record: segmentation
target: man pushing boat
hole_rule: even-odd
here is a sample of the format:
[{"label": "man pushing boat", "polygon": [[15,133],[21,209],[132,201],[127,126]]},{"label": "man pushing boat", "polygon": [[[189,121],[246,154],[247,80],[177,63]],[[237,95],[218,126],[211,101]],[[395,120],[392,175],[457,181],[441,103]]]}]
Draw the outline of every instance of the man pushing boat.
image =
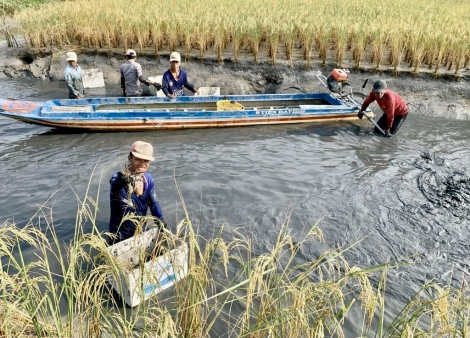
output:
[{"label": "man pushing boat", "polygon": [[[392,137],[399,129],[408,116],[408,107],[399,94],[387,88],[387,83],[383,80],[378,80],[373,85],[373,89],[364,101],[358,115],[361,120],[364,116],[364,112],[372,102],[377,101],[377,103],[384,113],[377,123],[377,124],[385,133],[384,137]],[[382,135],[381,131],[376,126],[374,129],[375,134]]]}]

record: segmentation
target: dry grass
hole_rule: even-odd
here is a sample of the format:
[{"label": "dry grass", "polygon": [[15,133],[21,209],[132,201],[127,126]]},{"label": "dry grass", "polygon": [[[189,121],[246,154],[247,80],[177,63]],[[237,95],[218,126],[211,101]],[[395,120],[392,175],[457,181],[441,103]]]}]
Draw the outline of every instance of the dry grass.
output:
[{"label": "dry grass", "polygon": [[[349,266],[343,255],[350,247],[327,251],[312,260],[305,260],[304,249],[323,241],[323,234],[315,224],[297,242],[290,236],[288,220],[282,224],[270,250],[255,253],[252,243],[254,239],[244,233],[243,229],[230,234],[231,241],[223,240],[227,235],[222,227],[216,238],[202,238],[192,224],[182,201],[186,216],[177,227],[177,236],[189,244],[189,274],[176,284],[166,298],[156,297],[141,303],[132,311],[125,307],[121,298],[113,298],[105,280],[110,273],[117,277],[128,268],[107,252],[106,242],[95,226],[97,210],[96,200],[86,196],[79,204],[74,235],[70,243],[62,243],[56,235],[50,210],[45,208],[26,226],[21,229],[6,221],[0,228],[0,254],[2,266],[0,273],[0,337],[100,337],[106,335],[125,337],[214,337],[215,327],[224,328],[228,336],[241,337],[344,337],[343,324],[354,301],[361,303],[364,317],[361,337],[370,336],[372,318],[379,318],[379,324],[376,335],[382,337],[468,337],[470,297],[464,280],[460,288],[443,287],[430,283],[425,285],[405,307],[389,327],[383,326],[387,270],[396,266],[397,262],[364,269]],[[379,283],[374,286],[369,278],[378,274]],[[84,225],[92,223],[92,231],[85,234]]]},{"label": "dry grass", "polygon": [[[41,6],[38,11],[25,10],[16,16],[20,22],[24,36],[30,48],[37,49],[54,46],[66,48],[73,44],[100,50],[123,51],[131,47],[145,53],[167,53],[175,49],[182,51],[186,55],[205,57],[207,51],[214,53],[219,60],[230,58],[237,61],[242,54],[250,55],[255,62],[266,56],[273,63],[280,61],[291,62],[302,58],[308,66],[312,61],[325,62],[331,58],[339,68],[346,62],[357,66],[372,64],[378,69],[385,68],[397,71],[403,67],[410,67],[415,74],[423,67],[431,67],[436,74],[442,70],[452,70],[456,74],[467,65],[470,55],[470,1],[448,0],[444,3],[438,0],[401,0],[373,4],[364,1],[298,0],[294,6],[291,0],[264,0],[227,2],[222,0],[200,1],[181,0],[175,9],[174,2],[142,0],[134,4],[130,16],[128,0],[77,0],[56,2]],[[175,16],[175,11],[183,13]]]}]

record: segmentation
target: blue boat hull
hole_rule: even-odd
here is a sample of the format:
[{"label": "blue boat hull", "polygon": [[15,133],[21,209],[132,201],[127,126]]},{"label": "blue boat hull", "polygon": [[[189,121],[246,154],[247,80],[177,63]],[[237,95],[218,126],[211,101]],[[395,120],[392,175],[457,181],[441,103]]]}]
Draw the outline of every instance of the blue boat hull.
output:
[{"label": "blue boat hull", "polygon": [[[91,130],[105,130],[122,131],[222,127],[311,122],[320,121],[357,119],[358,102],[345,102],[327,93],[313,93],[309,94],[276,94],[178,97],[175,101],[160,97],[144,97],[128,98],[124,97],[79,99],[75,100],[52,100],[44,102],[36,102],[0,100],[0,115],[29,123],[60,128],[77,128]],[[220,105],[227,102],[226,106]]]}]

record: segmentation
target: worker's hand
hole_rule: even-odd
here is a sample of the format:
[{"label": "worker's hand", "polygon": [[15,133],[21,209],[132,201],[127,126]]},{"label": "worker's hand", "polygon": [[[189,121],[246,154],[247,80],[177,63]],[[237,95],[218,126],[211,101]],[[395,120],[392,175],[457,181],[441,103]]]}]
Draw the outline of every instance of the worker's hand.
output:
[{"label": "worker's hand", "polygon": [[158,90],[156,91],[160,91],[162,89],[162,85],[159,83],[155,83],[154,81],[153,86]]},{"label": "worker's hand", "polygon": [[362,119],[364,115],[364,113],[362,110],[357,113],[359,114],[357,114],[359,119]]},{"label": "worker's hand", "polygon": [[121,173],[122,175],[121,177],[125,184],[127,184],[131,183],[131,179],[129,174],[127,173]]},{"label": "worker's hand", "polygon": [[393,136],[390,132],[385,132],[385,137],[390,138]]}]

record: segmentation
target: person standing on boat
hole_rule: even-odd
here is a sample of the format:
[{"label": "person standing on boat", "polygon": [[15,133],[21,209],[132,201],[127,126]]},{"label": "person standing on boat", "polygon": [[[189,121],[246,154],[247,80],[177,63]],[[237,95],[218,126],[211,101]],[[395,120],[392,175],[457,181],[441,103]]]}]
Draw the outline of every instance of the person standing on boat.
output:
[{"label": "person standing on boat", "polygon": [[184,96],[184,87],[198,95],[199,92],[198,89],[188,82],[186,70],[180,68],[181,58],[180,54],[177,52],[172,52],[170,55],[170,69],[166,71],[163,75],[162,82],[162,90],[164,94],[168,97],[172,99],[177,96]]},{"label": "person standing on boat", "polygon": [[[361,120],[364,115],[364,112],[372,102],[377,101],[377,103],[384,113],[376,124],[385,131],[385,137],[392,137],[399,129],[408,116],[408,107],[402,97],[394,91],[387,89],[387,83],[383,80],[378,80],[373,85],[373,89],[363,103],[358,115]],[[378,135],[382,134],[376,126],[374,129],[374,133]]]},{"label": "person standing on boat", "polygon": [[117,172],[110,178],[110,208],[111,212],[109,226],[109,232],[115,236],[109,238],[109,244],[114,244],[120,241],[134,236],[138,226],[142,228],[137,231],[144,231],[148,230],[144,216],[146,216],[149,208],[153,217],[165,227],[167,226],[161,209],[156,197],[153,177],[146,171],[149,169],[150,161],[154,161],[152,145],[146,142],[140,141],[136,141],[131,146],[128,158],[129,163],[123,171]]},{"label": "person standing on boat", "polygon": [[82,69],[77,63],[78,58],[76,52],[66,52],[66,60],[68,64],[65,69],[63,75],[68,87],[69,91],[69,99],[77,99],[84,98],[85,94],[82,77]]},{"label": "person standing on boat", "polygon": [[150,80],[142,76],[142,68],[140,64],[136,62],[136,52],[132,49],[128,49],[126,52],[127,63],[122,64],[120,72],[121,74],[121,87],[123,91],[123,96],[142,96],[142,91],[140,87],[140,82],[144,83],[148,85],[152,85],[155,83]]}]

